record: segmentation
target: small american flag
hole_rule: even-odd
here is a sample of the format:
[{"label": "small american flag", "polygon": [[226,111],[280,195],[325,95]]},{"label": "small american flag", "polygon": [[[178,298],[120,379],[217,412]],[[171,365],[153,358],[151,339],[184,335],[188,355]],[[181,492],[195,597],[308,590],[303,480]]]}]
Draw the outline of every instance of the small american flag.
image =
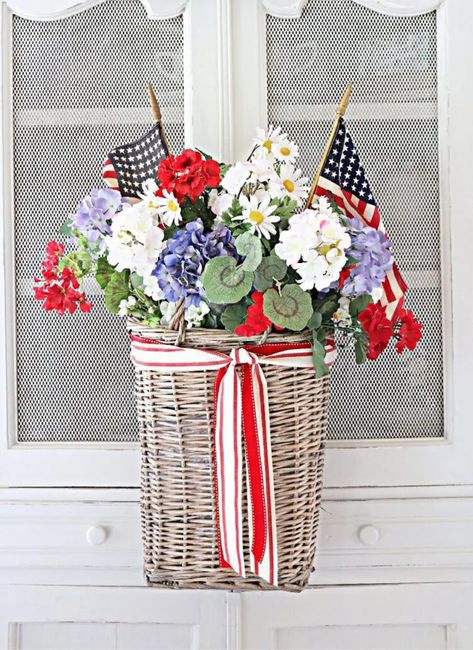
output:
[{"label": "small american flag", "polygon": [[169,155],[167,143],[160,123],[156,123],[148,132],[139,139],[133,142],[119,146],[109,153],[103,165],[102,176],[107,185],[113,189],[119,190],[123,197],[137,197],[142,190],[143,182],[150,178],[156,179],[158,165],[161,160]]},{"label": "small american flag", "polygon": [[[337,132],[334,138],[324,166],[321,172],[315,194],[332,197],[340,208],[349,216],[357,216],[366,224],[380,231],[385,231],[380,214],[367,180],[358,155],[351,138],[347,131],[344,119],[340,118]],[[380,302],[387,307],[387,315],[392,317],[399,303],[403,299],[407,286],[399,271],[396,262],[388,273],[383,283],[383,295]]]}]

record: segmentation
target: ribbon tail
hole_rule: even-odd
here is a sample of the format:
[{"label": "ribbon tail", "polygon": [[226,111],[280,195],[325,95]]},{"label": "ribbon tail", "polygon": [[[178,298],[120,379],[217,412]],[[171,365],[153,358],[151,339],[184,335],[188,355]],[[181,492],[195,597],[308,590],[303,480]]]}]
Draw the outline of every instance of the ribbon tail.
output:
[{"label": "ribbon tail", "polygon": [[228,367],[220,372],[217,378],[215,389],[215,475],[217,523],[218,533],[220,566],[224,568],[230,568],[242,577],[246,577],[243,555],[242,514],[242,452],[241,429],[241,390],[240,381],[235,369],[235,363],[230,363]]},{"label": "ribbon tail", "polygon": [[253,573],[277,587],[278,581],[278,566],[276,524],[275,501],[274,494],[267,387],[264,375],[258,364],[254,364],[251,368],[246,365],[243,376],[243,412],[249,485],[248,493],[251,504],[251,513],[250,540],[251,552],[250,563]]}]

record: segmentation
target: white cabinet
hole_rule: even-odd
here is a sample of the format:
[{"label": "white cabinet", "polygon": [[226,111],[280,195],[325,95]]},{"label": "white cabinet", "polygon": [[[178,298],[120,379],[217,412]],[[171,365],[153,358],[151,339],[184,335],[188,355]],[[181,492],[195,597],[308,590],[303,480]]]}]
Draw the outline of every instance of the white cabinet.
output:
[{"label": "white cabinet", "polygon": [[[0,649],[149,648],[416,648],[473,648],[468,608],[472,598],[473,450],[470,409],[470,370],[473,365],[470,325],[473,321],[470,272],[469,153],[473,148],[473,99],[468,62],[473,59],[473,3],[462,0],[94,0],[78,3],[73,0],[2,0],[2,152],[0,288]],[[356,370],[343,353],[334,376],[332,423],[327,453],[322,523],[311,590],[302,595],[268,594],[177,593],[143,588],[138,504],[139,458],[126,335],[122,323],[105,312],[99,290],[91,286],[95,308],[91,316],[61,318],[43,314],[30,293],[44,245],[80,198],[99,181],[101,160],[110,148],[141,133],[151,121],[144,85],[151,80],[156,87],[172,149],[195,145],[222,160],[234,160],[248,153],[256,126],[278,121],[300,145],[304,169],[312,173],[321,152],[338,99],[347,80],[355,83],[347,120],[412,292],[409,299],[425,323],[425,341],[416,353],[399,358],[389,354],[379,365]]]}]

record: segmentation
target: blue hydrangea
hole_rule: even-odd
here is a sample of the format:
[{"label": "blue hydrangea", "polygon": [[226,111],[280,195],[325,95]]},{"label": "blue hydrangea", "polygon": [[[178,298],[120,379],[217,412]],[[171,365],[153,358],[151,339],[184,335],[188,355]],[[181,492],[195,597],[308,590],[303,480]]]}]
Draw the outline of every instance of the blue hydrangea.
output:
[{"label": "blue hydrangea", "polygon": [[205,294],[200,280],[205,263],[211,258],[224,255],[237,256],[234,239],[230,230],[224,224],[217,224],[210,232],[205,232],[202,220],[198,219],[187,224],[185,229],[178,229],[168,241],[152,274],[157,277],[159,286],[166,300],[170,302],[175,302],[184,297],[186,307],[193,305],[198,308],[202,298]]},{"label": "blue hydrangea", "polygon": [[95,256],[102,254],[106,249],[104,237],[111,234],[111,230],[109,222],[118,211],[122,209],[122,198],[118,191],[108,188],[101,189],[93,189],[89,196],[85,197],[79,204],[75,214],[70,215],[71,222],[70,225],[73,230],[79,231],[80,235],[84,236],[87,240],[90,252]]},{"label": "blue hydrangea", "polygon": [[354,217],[349,220],[349,232],[352,242],[351,248],[347,252],[350,258],[356,260],[355,265],[341,291],[342,295],[354,297],[363,294],[370,293],[375,289],[380,287],[385,278],[387,272],[391,269],[393,264],[392,245],[384,233],[366,225],[358,217]]}]

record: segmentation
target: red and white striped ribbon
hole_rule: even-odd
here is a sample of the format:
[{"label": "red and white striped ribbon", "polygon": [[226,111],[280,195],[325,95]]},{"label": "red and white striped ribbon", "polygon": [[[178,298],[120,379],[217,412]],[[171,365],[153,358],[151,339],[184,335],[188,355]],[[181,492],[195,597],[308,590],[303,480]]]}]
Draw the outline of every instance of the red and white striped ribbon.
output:
[{"label": "red and white striped ribbon", "polygon": [[[254,574],[277,586],[278,573],[277,538],[267,385],[261,365],[265,364],[294,367],[313,367],[310,343],[282,344],[267,344],[236,348],[228,355],[210,349],[183,348],[132,335],[131,340],[131,358],[137,369],[164,372],[217,370],[214,395],[214,435],[215,441],[214,476],[220,567],[232,569],[245,578],[242,525],[242,426],[244,430],[248,493],[252,513],[249,518],[250,566]],[[326,363],[331,366],[336,354],[335,345],[331,342],[327,347]],[[241,365],[241,380],[236,370]]]}]

